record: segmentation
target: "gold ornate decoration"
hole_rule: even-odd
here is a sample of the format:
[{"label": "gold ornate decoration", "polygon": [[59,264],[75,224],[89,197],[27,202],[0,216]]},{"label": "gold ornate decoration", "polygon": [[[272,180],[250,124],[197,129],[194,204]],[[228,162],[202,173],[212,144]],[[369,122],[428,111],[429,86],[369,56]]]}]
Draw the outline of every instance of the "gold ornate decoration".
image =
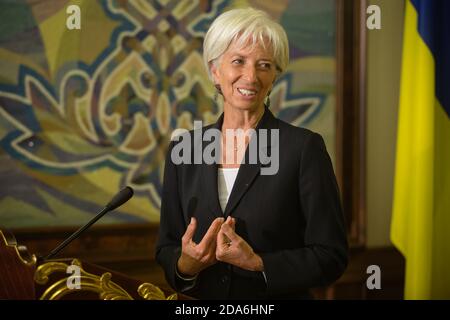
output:
[{"label": "gold ornate decoration", "polygon": [[138,294],[142,297],[147,300],[177,300],[177,294],[175,293],[171,295],[166,298],[164,294],[160,288],[150,283],[144,283],[139,286],[138,290]]},{"label": "gold ornate decoration", "polygon": [[30,267],[36,264],[37,260],[37,258],[34,254],[32,255],[29,254],[25,246],[18,245],[16,240],[14,236],[12,236],[12,234],[8,237],[4,234],[2,230],[0,230],[0,240],[4,242],[6,246],[11,247],[15,250],[17,256],[22,263],[29,267]]},{"label": "gold ornate decoration", "polygon": [[[83,268],[79,260],[74,259],[71,264],[78,267],[80,271],[79,281],[81,289],[76,289],[70,288],[66,283],[71,276],[64,277],[47,288],[40,298],[40,300],[57,300],[70,293],[72,293],[76,290],[91,291],[99,294],[99,298],[103,300],[133,300],[132,296],[120,286],[111,280],[112,276],[108,271],[100,276],[86,272]],[[38,267],[35,274],[35,281],[39,284],[44,285],[49,279],[49,275],[55,272],[61,272],[65,273],[69,265],[62,262],[47,262]],[[146,300],[165,300],[166,298],[163,292],[157,287],[149,283],[144,283],[138,287],[138,294]],[[176,294],[172,294],[166,300],[173,300],[177,298]]]}]

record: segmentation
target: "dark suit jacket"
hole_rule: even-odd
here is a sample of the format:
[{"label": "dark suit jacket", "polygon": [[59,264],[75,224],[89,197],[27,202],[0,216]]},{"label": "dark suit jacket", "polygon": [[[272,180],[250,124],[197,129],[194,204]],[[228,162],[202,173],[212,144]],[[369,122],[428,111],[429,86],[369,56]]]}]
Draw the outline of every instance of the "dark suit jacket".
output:
[{"label": "dark suit jacket", "polygon": [[[251,272],[220,262],[199,273],[195,287],[184,293],[202,299],[309,298],[309,288],[327,285],[339,278],[347,266],[348,250],[346,231],[337,184],[330,159],[321,136],[306,129],[295,127],[276,118],[267,108],[256,129],[279,129],[279,143],[270,146],[275,152],[279,151],[279,169],[276,175],[260,175],[261,164],[242,164],[224,212],[222,212],[218,198],[217,176],[218,166],[203,164],[173,164],[170,155],[174,142],[169,146],[165,167],[159,239],[157,246],[156,258],[163,268],[168,282],[178,292],[185,284],[176,275],[175,270],[177,261],[181,253],[181,240],[192,215],[198,219],[197,230],[193,240],[198,244],[215,218],[230,215],[237,219],[236,232],[262,257],[267,284],[261,272]],[[202,129],[215,128],[220,129],[223,121],[223,114],[216,123]]]}]

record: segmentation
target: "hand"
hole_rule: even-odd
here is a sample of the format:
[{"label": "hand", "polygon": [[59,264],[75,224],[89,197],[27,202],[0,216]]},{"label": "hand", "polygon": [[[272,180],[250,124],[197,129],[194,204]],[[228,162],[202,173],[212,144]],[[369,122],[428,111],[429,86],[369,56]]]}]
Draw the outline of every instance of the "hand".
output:
[{"label": "hand", "polygon": [[182,238],[182,252],[180,257],[177,262],[178,271],[183,275],[193,276],[209,266],[217,262],[216,257],[216,238],[219,230],[224,221],[224,218],[217,218],[213,221],[205,235],[199,244],[196,244],[192,239],[197,226],[197,222],[195,218],[191,218],[191,221],[187,228],[185,233]]},{"label": "hand", "polygon": [[236,266],[246,270],[255,271],[263,271],[264,269],[263,262],[260,256],[256,254],[248,243],[235,233],[235,218],[228,217],[226,221],[222,225],[217,235],[216,259],[219,261],[225,262]]}]

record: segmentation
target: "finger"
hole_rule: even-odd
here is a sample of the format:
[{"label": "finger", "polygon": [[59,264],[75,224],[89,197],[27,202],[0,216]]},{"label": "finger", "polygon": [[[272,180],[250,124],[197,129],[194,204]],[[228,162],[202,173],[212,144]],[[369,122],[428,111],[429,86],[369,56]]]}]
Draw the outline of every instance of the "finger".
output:
[{"label": "finger", "polygon": [[192,216],[190,223],[187,228],[184,235],[183,236],[183,241],[185,241],[187,243],[191,242],[193,237],[194,236],[197,225],[197,222],[195,218],[193,217]]},{"label": "finger", "polygon": [[227,224],[223,224],[221,228],[221,230],[233,243],[233,241],[237,241],[239,238],[239,237],[234,231],[232,227]]},{"label": "finger", "polygon": [[230,216],[228,216],[227,220],[224,222],[227,224],[234,230],[235,230],[235,222],[236,222],[235,218],[233,218]]},{"label": "finger", "polygon": [[210,246],[210,245],[216,238],[217,234],[220,229],[220,228],[224,221],[224,218],[216,218],[210,226],[208,230],[200,243],[200,245],[205,246],[206,248]]},{"label": "finger", "polygon": [[228,247],[228,245],[230,241],[221,230],[220,230],[217,235],[217,242],[218,246],[224,247]]}]

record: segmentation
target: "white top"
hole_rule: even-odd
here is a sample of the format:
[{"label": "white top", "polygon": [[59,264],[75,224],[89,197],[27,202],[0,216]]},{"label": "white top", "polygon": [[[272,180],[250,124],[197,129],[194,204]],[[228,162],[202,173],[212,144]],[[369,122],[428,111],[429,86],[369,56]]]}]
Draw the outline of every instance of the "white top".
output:
[{"label": "white top", "polygon": [[224,211],[233,187],[235,181],[239,170],[239,168],[218,168],[218,193],[220,205],[223,211]]}]

